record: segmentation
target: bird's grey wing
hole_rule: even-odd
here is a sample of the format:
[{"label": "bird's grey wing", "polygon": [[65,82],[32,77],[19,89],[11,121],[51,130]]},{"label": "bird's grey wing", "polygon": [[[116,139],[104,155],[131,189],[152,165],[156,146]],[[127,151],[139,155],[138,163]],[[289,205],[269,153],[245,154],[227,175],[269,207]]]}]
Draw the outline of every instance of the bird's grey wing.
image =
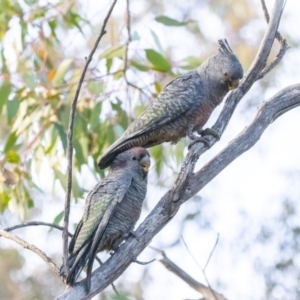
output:
[{"label": "bird's grey wing", "polygon": [[88,257],[87,274],[87,290],[90,291],[91,281],[91,275],[94,259],[97,252],[98,246],[102,238],[109,221],[113,213],[117,207],[120,202],[124,199],[124,197],[128,190],[131,184],[132,178],[131,176],[126,176],[123,180],[116,185],[114,190],[109,194],[110,200],[108,205],[93,235],[93,239],[92,244],[90,248]]},{"label": "bird's grey wing", "polygon": [[[131,183],[132,177],[128,176],[120,180],[113,178],[107,178],[95,186],[93,190],[87,196],[84,214],[82,219],[77,227],[73,238],[70,243],[69,250],[71,254],[70,259],[72,262],[69,274],[68,273],[67,283],[73,284],[76,280],[87,261],[93,262],[95,254],[91,258],[90,254],[92,248],[95,244],[95,238],[98,242],[97,247],[99,243],[110,217],[116,206],[124,197]],[[90,282],[90,278],[88,278],[88,285]],[[91,275],[91,269],[88,274]]]},{"label": "bird's grey wing", "polygon": [[86,199],[83,217],[77,226],[74,234],[70,242],[69,247],[69,254],[76,254],[85,243],[91,235],[96,227],[97,223],[102,218],[101,209],[104,211],[106,205],[109,200],[106,196],[105,198],[106,191],[114,188],[114,181],[110,181],[108,177],[101,182],[96,185],[89,193]]},{"label": "bird's grey wing", "polygon": [[145,110],[143,114],[139,116],[137,120],[132,123],[126,131],[124,137],[125,139],[152,131],[157,128],[175,120],[184,115],[198,106],[203,92],[201,89],[201,80],[200,76],[196,71],[192,71],[175,79],[168,84],[155,101]]},{"label": "bird's grey wing", "polygon": [[188,116],[190,112],[193,112],[200,104],[204,96],[204,91],[201,78],[197,71],[192,71],[175,79],[167,85],[158,97],[128,128],[122,136],[110,146],[100,158],[98,164],[101,169],[108,167],[116,154],[123,150],[121,149],[132,140],[161,127],[183,116]]},{"label": "bird's grey wing", "polygon": [[76,241],[83,224],[83,220],[81,220],[78,224],[69,244],[69,254],[72,254],[74,249],[75,243]]},{"label": "bird's grey wing", "polygon": [[102,156],[100,160],[105,160],[105,156],[110,155],[108,154],[120,148],[130,140],[137,137],[150,132],[162,126],[175,120],[184,115],[187,115],[191,112],[199,105],[203,97],[204,93],[201,82],[200,76],[196,71],[192,71],[175,79],[168,84],[155,101],[129,126],[124,135],[109,147]]}]

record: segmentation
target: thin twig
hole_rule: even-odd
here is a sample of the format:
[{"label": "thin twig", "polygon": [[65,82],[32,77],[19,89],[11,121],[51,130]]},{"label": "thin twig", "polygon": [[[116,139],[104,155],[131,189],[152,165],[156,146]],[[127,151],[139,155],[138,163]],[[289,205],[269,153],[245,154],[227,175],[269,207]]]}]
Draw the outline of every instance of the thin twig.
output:
[{"label": "thin twig", "polygon": [[217,237],[213,248],[211,251],[207,261],[203,269],[205,271],[207,267],[214,252],[218,243],[219,239],[219,233],[217,233]]},{"label": "thin twig", "polygon": [[[119,73],[121,73],[124,71],[122,70],[118,70],[116,71],[97,76],[91,77],[87,79],[84,79],[83,82],[93,82],[97,80],[99,80],[106,77],[113,76]],[[73,86],[78,84],[78,82],[76,81],[73,82],[65,83],[58,86],[55,86],[56,89],[62,89],[64,88]]]},{"label": "thin twig", "polygon": [[[195,290],[203,295],[204,299],[209,300],[213,300],[213,295],[211,289],[207,286],[197,281],[189,275],[177,265],[172,261],[168,258],[164,251],[161,250],[150,246],[150,248],[158,252],[162,255],[163,258],[159,260],[169,271],[173,273],[180,278]],[[223,295],[218,293],[214,290],[215,295],[216,295],[218,300],[226,300],[226,299]]]},{"label": "thin twig", "polygon": [[[202,272],[206,282],[213,295],[215,299],[215,300],[219,300],[218,299],[213,289],[212,289],[207,277],[205,271],[200,265],[190,250],[182,235],[181,234],[181,238],[183,242],[185,247],[192,258],[196,264]],[[209,256],[209,260],[210,259],[211,253],[214,251],[215,247],[216,246],[214,246]]]},{"label": "thin twig", "polygon": [[105,18],[99,35],[91,52],[88,57],[79,81],[74,98],[72,104],[70,112],[68,129],[67,138],[67,149],[68,154],[67,156],[68,160],[67,169],[67,188],[65,200],[65,206],[63,238],[63,256],[64,274],[67,276],[69,272],[69,268],[67,264],[68,256],[68,231],[70,208],[70,204],[72,185],[72,169],[73,147],[72,143],[73,133],[74,119],[76,110],[76,106],[79,96],[80,91],[86,72],[94,54],[102,37],[104,36],[106,32],[105,28],[115,5],[118,0],[114,0]]},{"label": "thin twig", "polygon": [[[58,229],[62,231],[63,231],[64,227],[54,224],[45,222],[37,221],[32,221],[24,223],[23,223],[10,227],[3,229],[4,230],[8,232],[17,229],[30,226],[47,226]],[[73,236],[72,234],[68,232],[68,234],[71,238]]]},{"label": "thin twig", "polygon": [[[290,47],[287,43],[286,39],[283,38],[279,31],[277,31],[275,35],[275,37],[278,41],[280,44],[280,49],[274,60],[267,66],[263,68],[257,78],[257,80],[261,79],[262,78],[268,73],[276,66],[279,64],[286,52]],[[264,0],[261,0],[261,3],[265,18],[267,23],[269,23],[269,14]],[[284,5],[285,7],[285,3],[286,3],[285,1]]]},{"label": "thin twig", "polygon": [[127,40],[125,45],[124,62],[124,76],[127,83],[128,83],[127,76],[126,78],[126,73],[128,65],[128,48],[131,41],[131,24],[130,13],[129,0],[126,0],[126,20],[127,36],[128,34]]},{"label": "thin twig", "polygon": [[35,246],[31,244],[28,243],[22,239],[15,235],[4,230],[0,229],[0,235],[15,242],[20,245],[26,249],[30,250],[35,253],[46,262],[57,276],[60,277],[59,273],[59,269],[56,264],[52,261],[52,259],[45,254],[45,253]]},{"label": "thin twig", "polygon": [[[269,15],[268,10],[266,4],[264,0],[261,0],[261,3],[262,7],[266,22],[269,23],[270,18]],[[285,40],[280,33],[280,32],[277,31],[275,35],[275,38],[281,43],[283,43]],[[284,5],[284,7],[286,3],[285,1]]]},{"label": "thin twig", "polygon": [[124,63],[124,67],[123,72],[125,81],[128,87],[129,86],[130,86],[137,90],[141,93],[148,97],[148,96],[144,91],[144,90],[136,85],[129,81],[127,76],[128,62],[128,53],[129,45],[132,40],[131,35],[131,26],[130,9],[129,0],[126,0],[126,20],[127,36],[128,34],[127,40],[125,44]]}]

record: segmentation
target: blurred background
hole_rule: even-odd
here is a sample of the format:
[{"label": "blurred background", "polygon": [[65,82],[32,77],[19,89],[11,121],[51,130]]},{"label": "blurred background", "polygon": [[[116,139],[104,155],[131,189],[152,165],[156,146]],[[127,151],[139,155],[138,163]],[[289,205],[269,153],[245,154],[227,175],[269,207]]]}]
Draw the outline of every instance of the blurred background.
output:
[{"label": "blurred background", "polygon": [[[62,225],[66,180],[66,135],[70,107],[80,75],[112,1],[78,1],[0,0],[0,7],[0,221],[0,227],[5,228],[25,221],[38,220]],[[296,108],[279,119],[269,127],[256,145],[230,165],[197,195],[183,205],[175,217],[153,240],[151,245],[165,251],[168,257],[197,280],[207,285],[202,271],[218,237],[218,243],[206,270],[206,276],[211,286],[229,299],[300,299],[300,138],[300,108]],[[77,107],[74,132],[74,173],[69,231],[73,232],[83,213],[85,196],[107,171],[98,171],[96,163],[103,150],[119,137],[129,125],[173,78],[195,68],[217,51],[217,39],[226,38],[246,71],[253,61],[266,28],[266,24],[259,1],[242,0],[195,0],[185,1],[129,0],[129,21],[126,0],[119,0],[107,25],[107,34],[103,37],[88,70]],[[252,121],[259,105],[284,87],[300,82],[299,16],[300,6],[297,1],[287,1],[279,29],[291,47],[280,64],[253,87],[240,103],[219,143],[203,155],[197,164],[197,170],[211,159]],[[43,261],[33,253],[0,236],[0,299],[52,299],[64,291],[64,286]],[[116,295],[110,287],[93,299],[173,299],[198,299],[202,296],[169,271],[158,260],[147,266],[132,264],[115,283],[120,295]],[[166,144],[151,148],[152,163],[147,196],[140,221],[150,212],[163,194],[172,187],[187,151],[188,140],[184,139],[174,146]],[[15,234],[45,251],[59,266],[62,262],[62,243],[60,231],[39,226],[15,230]],[[144,261],[161,256],[148,247],[138,259]],[[207,125],[212,125],[221,109],[222,104],[213,114]],[[276,40],[269,61],[276,56],[279,46]],[[200,266],[196,264],[184,245],[181,236]],[[274,1],[268,0],[267,5],[270,11]],[[109,255],[101,253],[100,258],[106,259]]]}]

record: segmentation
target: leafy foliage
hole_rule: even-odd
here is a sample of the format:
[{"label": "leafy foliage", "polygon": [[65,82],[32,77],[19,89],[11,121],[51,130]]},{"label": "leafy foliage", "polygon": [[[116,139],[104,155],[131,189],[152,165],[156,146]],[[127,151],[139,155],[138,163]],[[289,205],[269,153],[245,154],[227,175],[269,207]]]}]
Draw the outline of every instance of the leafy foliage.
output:
[{"label": "leafy foliage", "polygon": [[[60,1],[55,4],[39,6],[37,1],[26,1],[24,6],[8,1],[1,1],[0,25],[1,29],[1,63],[0,100],[1,125],[5,128],[1,134],[0,163],[1,176],[0,181],[4,183],[0,188],[0,207],[2,212],[9,206],[24,219],[28,214],[28,209],[34,205],[32,191],[39,188],[34,172],[43,174],[42,164],[46,161],[51,170],[49,185],[54,186],[58,181],[62,188],[66,189],[66,174],[65,165],[67,128],[70,106],[85,59],[77,57],[73,51],[63,51],[66,45],[65,33],[76,31],[81,35],[85,26],[90,26],[89,22],[77,12],[77,4]],[[136,31],[132,36],[128,49],[123,42],[116,44],[112,41],[101,47],[100,52],[85,80],[77,110],[74,132],[74,158],[75,172],[81,172],[83,166],[87,166],[96,177],[98,173],[95,163],[104,148],[113,142],[127,127],[139,108],[128,107],[127,98],[140,91],[123,79],[126,74],[134,74],[137,79],[140,72],[146,72],[153,85],[154,91],[149,84],[146,88],[147,96],[140,92],[139,97],[142,102],[151,100],[152,96],[158,94],[163,87],[155,77],[168,75],[173,76],[172,62],[165,54],[158,36],[154,31],[150,30],[157,49],[147,48],[131,53],[130,46],[140,41],[140,36]],[[83,196],[83,188],[75,175],[72,194],[76,200]],[[168,17],[161,16],[155,20],[169,26],[182,26],[186,25]],[[156,170],[161,171],[163,147],[152,150],[157,161]],[[11,42],[5,41],[12,30],[17,37]],[[19,25],[11,28],[7,26],[13,20],[17,20]],[[185,68],[189,68],[190,61],[187,57]],[[124,66],[125,55],[128,55],[127,65]],[[60,214],[54,221],[58,223],[61,218]],[[89,157],[92,158],[93,163],[88,165]],[[14,45],[19,38],[20,45]],[[123,93],[126,88],[129,94]],[[11,64],[13,58],[15,63]]]}]

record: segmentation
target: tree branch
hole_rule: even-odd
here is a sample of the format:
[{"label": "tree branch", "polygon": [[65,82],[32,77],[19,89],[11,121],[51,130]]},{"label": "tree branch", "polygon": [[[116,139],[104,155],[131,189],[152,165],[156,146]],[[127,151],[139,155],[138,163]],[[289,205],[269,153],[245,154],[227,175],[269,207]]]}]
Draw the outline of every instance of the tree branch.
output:
[{"label": "tree branch", "polygon": [[[205,152],[207,148],[204,144],[200,142],[193,145],[190,150],[182,166],[178,177],[173,188],[165,194],[135,232],[138,238],[131,237],[99,268],[94,272],[91,281],[91,293],[86,296],[85,287],[85,280],[81,281],[75,287],[69,289],[56,299],[88,299],[97,294],[105,288],[112,282],[116,280],[147,246],[155,235],[172,219],[182,204],[196,194],[220,172],[235,159],[254,145],[258,140],[268,125],[285,112],[295,107],[300,105],[300,84],[284,89],[267,102],[262,105],[258,112],[258,114],[252,124],[248,127],[222,151],[206,165],[195,174],[193,173],[195,164],[201,154]],[[278,27],[284,6],[284,0],[276,0],[270,20],[265,34],[258,52],[250,68],[237,89],[229,94],[221,113],[213,128],[218,131],[220,135],[224,132],[235,109],[239,102],[259,77],[266,64]],[[211,145],[216,144],[216,139],[211,136],[206,136]]]},{"label": "tree branch", "polygon": [[65,198],[64,219],[63,242],[63,257],[64,273],[67,277],[69,270],[67,263],[68,257],[68,231],[70,208],[70,204],[72,185],[72,169],[73,147],[72,143],[73,133],[73,128],[77,102],[79,97],[80,90],[86,74],[89,65],[96,50],[101,39],[106,33],[105,29],[108,21],[113,10],[117,0],[114,0],[104,20],[100,33],[90,54],[88,57],[79,81],[71,107],[69,119],[68,131],[67,138],[67,150],[68,154],[67,156],[68,160],[67,169],[67,189]]},{"label": "tree branch", "polygon": [[[286,52],[290,47],[285,39],[283,39],[282,35],[277,31],[275,35],[276,40],[277,39],[280,44],[280,49],[275,59],[267,66],[261,71],[259,76],[258,76],[257,80],[262,78],[268,73],[277,65],[278,65],[281,60],[285,54]],[[269,23],[269,14],[264,0],[261,0],[261,3],[265,18],[266,22]],[[285,6],[286,1],[283,5]]]},{"label": "tree branch", "polygon": [[[257,79],[263,77],[261,72],[264,68],[274,41],[280,21],[284,7],[285,0],[276,0],[273,9],[272,15],[269,21],[268,26],[257,54],[250,68],[240,83],[238,88],[230,93],[226,99],[224,106],[216,122],[212,127],[215,130],[222,136],[233,114],[235,109],[240,101]],[[173,196],[175,202],[182,198],[182,194],[178,191],[182,191],[182,187],[187,184],[188,179],[193,173],[195,165],[201,155],[208,150],[207,146],[203,143],[199,142],[194,144],[191,148],[182,166],[174,188],[173,189]],[[206,138],[212,147],[218,140],[212,136],[207,136]],[[174,214],[178,208],[178,206],[173,206]]]},{"label": "tree branch", "polygon": [[[138,255],[145,249],[155,235],[170,221],[181,204],[189,199],[197,193],[234,160],[254,145],[259,139],[266,128],[276,119],[281,115],[297,106],[300,106],[300,83],[286,88],[281,91],[261,106],[253,122],[236,138],[223,150],[200,170],[194,175],[189,177],[188,183],[181,187],[182,201],[174,202],[172,190],[168,191],[142,223],[135,232],[138,238],[131,237],[117,250],[113,256],[103,263],[103,265],[94,272],[91,281],[91,293],[86,296],[85,287],[85,279],[56,299],[87,299],[97,294],[118,278]],[[176,210],[170,207],[172,203]]]},{"label": "tree branch", "polygon": [[[8,231],[6,232],[12,231],[16,229],[22,228],[30,226],[47,226],[58,229],[62,231],[64,230],[64,227],[54,224],[45,222],[37,221],[31,221],[29,222],[23,223],[10,227],[9,227],[2,230]],[[68,236],[72,237],[73,236],[72,234],[68,232]]]},{"label": "tree branch", "polygon": [[218,300],[217,295],[216,295],[214,290],[212,289],[205,272],[205,270],[208,264],[213,253],[218,242],[218,237],[215,244],[210,254],[206,264],[204,268],[202,268],[190,250],[183,237],[182,235],[181,237],[183,242],[188,252],[196,264],[202,272],[208,286],[208,288],[210,291],[209,295],[210,295],[211,298],[212,296],[212,300]]},{"label": "tree branch", "polygon": [[59,269],[56,264],[52,261],[50,257],[48,257],[45,253],[35,246],[31,244],[28,243],[22,239],[15,235],[4,230],[0,229],[0,236],[2,236],[15,242],[20,245],[24,248],[30,250],[35,253],[46,262],[57,276],[59,277]]},{"label": "tree branch", "polygon": [[[253,122],[246,128],[242,132],[239,136],[229,143],[230,144],[194,175],[189,184],[189,191],[186,191],[183,197],[186,201],[200,190],[235,159],[248,150],[257,142],[266,128],[281,115],[290,110],[300,105],[300,84],[296,84],[283,89],[269,100],[262,104]],[[205,179],[201,177],[205,175]]]},{"label": "tree branch", "polygon": [[204,298],[203,300],[226,300],[226,299],[223,295],[218,293],[214,291],[209,287],[197,281],[189,275],[172,261],[167,257],[164,251],[156,249],[152,247],[152,249],[154,249],[161,254],[163,258],[159,260],[168,270],[176,275],[189,285],[191,287],[198,292],[202,294]]},{"label": "tree branch", "polygon": [[128,34],[127,40],[125,44],[124,63],[124,67],[123,72],[125,81],[127,85],[127,89],[129,85],[130,86],[135,89],[139,91],[140,93],[145,95],[147,97],[149,96],[144,92],[143,88],[141,88],[129,81],[127,76],[128,62],[128,53],[129,45],[132,40],[131,35],[131,24],[130,9],[130,5],[129,0],[126,0],[126,20],[127,36]]}]

